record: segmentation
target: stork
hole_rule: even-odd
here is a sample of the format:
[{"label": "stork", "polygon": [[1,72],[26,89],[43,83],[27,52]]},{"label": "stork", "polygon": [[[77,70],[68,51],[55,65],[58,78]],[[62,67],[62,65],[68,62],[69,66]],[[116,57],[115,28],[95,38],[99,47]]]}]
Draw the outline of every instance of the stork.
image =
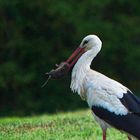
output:
[{"label": "stork", "polygon": [[124,86],[120,83],[96,71],[91,69],[90,66],[92,61],[96,56],[99,52],[101,50],[102,44],[101,40],[95,35],[87,35],[82,41],[80,45],[75,51],[69,58],[66,62],[69,64],[72,69],[71,83],[70,87],[73,92],[77,92],[81,97],[82,99],[86,100],[91,110],[96,121],[98,122],[102,129],[103,135],[103,140],[106,140],[106,134],[107,128],[112,127],[113,127],[127,134],[129,140],[132,140],[132,138],[140,139],[140,99],[131,92],[128,88]]}]

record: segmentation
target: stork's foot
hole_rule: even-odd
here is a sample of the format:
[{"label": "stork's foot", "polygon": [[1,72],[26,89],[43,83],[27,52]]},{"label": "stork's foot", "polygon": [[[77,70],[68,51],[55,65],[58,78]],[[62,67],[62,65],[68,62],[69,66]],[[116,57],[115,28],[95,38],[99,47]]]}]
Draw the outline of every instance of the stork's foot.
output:
[{"label": "stork's foot", "polygon": [[128,140],[132,140],[133,139],[129,136],[128,135]]},{"label": "stork's foot", "polygon": [[106,140],[106,129],[102,129],[103,133],[103,140]]}]

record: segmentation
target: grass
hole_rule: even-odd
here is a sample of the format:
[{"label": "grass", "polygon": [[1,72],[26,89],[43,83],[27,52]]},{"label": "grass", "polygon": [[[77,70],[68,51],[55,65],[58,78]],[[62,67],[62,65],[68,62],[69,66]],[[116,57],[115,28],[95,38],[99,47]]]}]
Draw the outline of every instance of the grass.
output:
[{"label": "grass", "polygon": [[[0,140],[101,140],[102,138],[102,134],[101,130],[99,126],[93,119],[91,112],[86,110],[82,110],[82,111],[71,112],[65,113],[60,113],[53,115],[44,115],[31,117],[17,118],[18,117],[2,118],[0,120]],[[107,132],[107,140],[127,140],[127,138],[125,135],[114,129],[112,129]]]}]

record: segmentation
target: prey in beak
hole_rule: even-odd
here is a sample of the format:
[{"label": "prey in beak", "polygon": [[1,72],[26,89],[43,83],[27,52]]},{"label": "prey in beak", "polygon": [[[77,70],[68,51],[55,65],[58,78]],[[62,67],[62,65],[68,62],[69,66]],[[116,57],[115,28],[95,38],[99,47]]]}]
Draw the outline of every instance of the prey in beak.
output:
[{"label": "prey in beak", "polygon": [[85,51],[84,48],[80,47],[78,47],[72,54],[68,59],[67,61],[62,62],[58,65],[56,65],[56,69],[52,69],[51,71],[46,73],[46,74],[48,77],[47,81],[41,86],[44,87],[51,78],[55,79],[59,79],[67,75],[69,72],[73,67],[80,57]]}]

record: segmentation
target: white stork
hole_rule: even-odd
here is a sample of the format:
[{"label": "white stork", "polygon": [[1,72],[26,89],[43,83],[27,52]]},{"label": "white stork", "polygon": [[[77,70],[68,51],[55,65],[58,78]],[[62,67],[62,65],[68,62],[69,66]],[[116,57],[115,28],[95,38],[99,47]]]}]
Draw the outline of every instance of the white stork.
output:
[{"label": "white stork", "polygon": [[91,69],[90,66],[92,61],[96,56],[101,49],[102,45],[102,43],[100,39],[95,35],[87,35],[82,41],[80,45],[67,61],[68,64],[69,62],[71,69],[73,66],[72,73],[71,82],[71,86],[70,86],[73,92],[77,92],[81,97],[82,99],[86,100],[89,106],[92,111],[96,121],[99,123],[102,129],[103,133],[103,140],[106,140],[106,132],[108,127],[113,127],[127,134],[129,140],[133,138],[140,139],[140,99],[133,94],[128,88],[124,86],[120,83],[98,72]]}]

